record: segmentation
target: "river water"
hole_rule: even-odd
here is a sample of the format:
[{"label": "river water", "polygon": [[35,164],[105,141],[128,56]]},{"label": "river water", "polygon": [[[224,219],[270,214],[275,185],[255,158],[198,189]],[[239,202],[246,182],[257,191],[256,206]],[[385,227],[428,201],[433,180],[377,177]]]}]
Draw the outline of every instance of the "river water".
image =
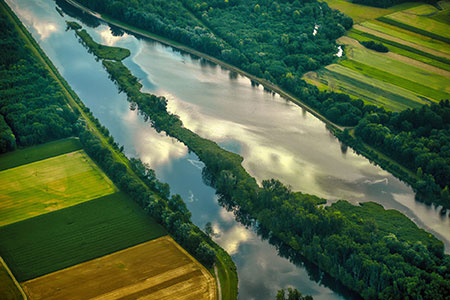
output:
[{"label": "river water", "polygon": [[[415,201],[412,189],[385,171],[343,146],[326,128],[325,124],[301,108],[274,94],[252,85],[249,79],[211,63],[151,40],[128,35],[113,36],[108,25],[103,24],[94,28],[82,23],[97,42],[129,48],[133,54],[123,62],[141,81],[146,91],[167,97],[169,110],[180,116],[185,126],[201,136],[215,141],[224,148],[243,155],[245,169],[258,180],[277,178],[294,189],[326,198],[331,202],[344,198],[354,203],[372,201],[403,212],[421,227],[437,235],[450,248],[450,219],[446,216],[440,216],[438,209]],[[299,263],[295,264],[280,256],[274,246],[260,239],[254,232],[235,221],[234,216],[219,205],[213,189],[204,183],[201,176],[202,163],[184,145],[162,133],[158,133],[134,111],[130,109],[125,95],[119,93],[100,63],[80,44],[73,31],[66,31],[65,20],[76,20],[57,11],[55,2],[48,0],[6,0],[67,81],[102,124],[106,126],[119,144],[124,146],[127,156],[140,158],[154,169],[159,179],[170,184],[172,192],[180,194],[186,202],[195,224],[202,228],[208,222],[212,223],[216,241],[229,252],[237,266],[239,278],[239,299],[274,299],[277,289],[293,286],[317,299],[342,299],[352,297],[345,290],[323,277],[313,268],[308,270]]]}]

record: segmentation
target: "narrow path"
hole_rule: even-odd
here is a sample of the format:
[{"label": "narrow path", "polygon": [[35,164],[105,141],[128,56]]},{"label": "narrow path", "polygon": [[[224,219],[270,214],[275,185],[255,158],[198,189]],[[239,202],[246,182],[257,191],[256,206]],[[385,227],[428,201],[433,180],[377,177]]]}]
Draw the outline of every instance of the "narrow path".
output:
[{"label": "narrow path", "polygon": [[276,85],[264,79],[259,78],[236,67],[204,53],[178,43],[168,39],[146,31],[109,18],[87,8],[73,0],[66,0],[66,2],[95,17],[104,22],[134,33],[157,41],[167,45],[206,59],[251,79],[252,81],[257,82],[262,85],[267,89],[279,94],[284,98],[300,106],[328,125],[342,131],[346,128],[353,128],[351,127],[340,126],[330,121],[316,110],[307,105],[293,95],[283,90]]},{"label": "narrow path", "polygon": [[218,273],[218,270],[216,264],[214,264],[214,270],[217,284],[218,296],[218,300],[222,300],[222,294],[220,280]]}]

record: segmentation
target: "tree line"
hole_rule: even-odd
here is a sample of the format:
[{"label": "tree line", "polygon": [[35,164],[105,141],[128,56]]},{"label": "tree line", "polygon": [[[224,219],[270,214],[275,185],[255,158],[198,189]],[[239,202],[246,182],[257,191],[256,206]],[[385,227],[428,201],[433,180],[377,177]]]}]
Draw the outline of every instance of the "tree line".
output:
[{"label": "tree line", "polygon": [[[299,253],[347,287],[367,299],[402,299],[410,296],[426,299],[444,299],[450,292],[450,256],[444,254],[444,244],[417,226],[405,216],[395,211],[385,210],[378,204],[368,203],[358,206],[352,205],[346,201],[340,201],[328,207],[321,206],[327,201],[315,196],[292,191],[277,180],[264,180],[261,188],[241,165],[242,157],[221,148],[214,142],[204,139],[184,127],[178,117],[167,112],[167,100],[163,97],[140,92],[142,85],[121,62],[103,60],[103,64],[118,88],[127,94],[128,100],[135,109],[158,130],[162,130],[181,141],[205,163],[203,174],[205,180],[216,189],[221,204],[235,213],[237,219],[245,225],[256,226],[258,233],[264,237],[288,248],[287,255],[293,258]],[[163,207],[158,206],[156,201],[148,209],[156,217],[165,216]],[[176,201],[177,205],[181,209],[176,220],[182,223],[184,210],[181,202]],[[173,223],[169,217],[167,226],[173,230],[180,227],[180,223]]]}]

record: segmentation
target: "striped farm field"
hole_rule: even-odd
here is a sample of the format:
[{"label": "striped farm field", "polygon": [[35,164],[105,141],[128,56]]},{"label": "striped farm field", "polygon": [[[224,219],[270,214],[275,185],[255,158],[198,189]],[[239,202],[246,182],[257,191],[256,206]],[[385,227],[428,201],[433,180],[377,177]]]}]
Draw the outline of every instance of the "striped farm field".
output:
[{"label": "striped farm field", "polygon": [[24,281],[65,268],[133,246],[162,236],[167,234],[165,230],[152,219],[147,216],[137,203],[128,198],[125,194],[119,192],[73,206],[4,226],[0,228],[0,255],[5,261],[18,281]]},{"label": "striped farm field", "polygon": [[22,283],[26,293],[30,299],[37,300],[70,299],[74,300],[101,299],[177,299],[208,300],[216,299],[216,286],[214,278],[207,270],[169,237],[166,236],[102,257]]},{"label": "striped farm field", "polygon": [[377,79],[395,84],[401,87],[418,93],[426,97],[429,97],[437,101],[448,98],[450,91],[450,79],[432,72],[427,69],[404,63],[400,60],[391,58],[387,55],[366,49],[362,47],[347,47],[347,54],[348,60],[341,61],[342,65],[352,68]]},{"label": "striped farm field", "polygon": [[432,37],[439,40],[446,41],[446,42],[450,41],[450,33],[448,30],[448,24],[429,18],[429,15],[433,15],[433,12],[429,13],[429,5],[421,5],[421,6],[406,10],[397,12],[378,18],[382,22],[397,26],[420,34]]},{"label": "striped farm field", "polygon": [[116,191],[115,186],[89,157],[84,151],[80,150],[8,169],[0,172],[0,215],[0,226],[8,224],[79,203],[110,194]]},{"label": "striped farm field", "polygon": [[392,84],[375,79],[362,74],[357,71],[350,69],[338,64],[333,64],[328,66],[323,70],[307,73],[304,78],[308,82],[317,86],[324,85],[334,90],[332,91],[346,93],[352,96],[356,99],[362,99],[367,103],[382,106],[391,111],[399,111],[413,107],[419,107],[423,104],[428,102],[415,93]]},{"label": "striped farm field", "polygon": [[423,50],[430,51],[430,50],[435,51],[437,55],[446,57],[450,59],[450,48],[448,44],[442,41],[438,40],[416,33],[391,25],[376,20],[372,20],[359,24],[362,26],[356,26],[354,27],[362,31],[367,31],[366,28],[375,31],[368,32],[377,35],[385,34],[381,37],[387,38],[393,40],[397,38],[402,40],[398,42],[405,42],[405,41],[416,44],[412,46],[416,46],[419,45],[428,48],[423,48]]}]

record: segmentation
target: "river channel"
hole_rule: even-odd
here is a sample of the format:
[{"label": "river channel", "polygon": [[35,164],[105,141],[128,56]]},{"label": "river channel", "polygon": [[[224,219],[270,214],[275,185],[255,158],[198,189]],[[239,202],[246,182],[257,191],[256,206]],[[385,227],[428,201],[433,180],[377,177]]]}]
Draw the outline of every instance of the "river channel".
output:
[{"label": "river channel", "polygon": [[243,155],[245,169],[259,181],[275,177],[296,190],[321,196],[332,202],[343,198],[353,203],[375,201],[387,208],[400,210],[420,226],[444,241],[447,252],[450,247],[450,218],[439,215],[439,209],[416,202],[411,188],[363,157],[342,146],[321,121],[303,109],[274,94],[252,85],[249,79],[209,62],[179,51],[155,41],[128,34],[114,36],[107,24],[92,27],[56,9],[55,1],[48,0],[6,0],[74,90],[120,145],[124,145],[126,156],[138,157],[152,167],[161,181],[169,183],[172,192],[182,196],[192,214],[192,221],[202,229],[208,221],[212,223],[216,242],[229,252],[237,266],[239,281],[239,299],[274,299],[277,289],[293,286],[317,299],[342,299],[352,297],[332,281],[323,278],[313,267],[310,271],[299,263],[295,264],[280,256],[274,246],[258,237],[252,229],[246,228],[236,221],[233,214],[219,205],[213,189],[204,183],[201,176],[202,163],[184,145],[162,133],[157,133],[136,111],[131,110],[124,94],[119,92],[98,60],[80,44],[73,31],[66,31],[65,20],[77,20],[98,41],[104,44],[125,47],[131,50],[131,56],[123,62],[142,82],[144,90],[167,97],[170,111],[180,116],[185,126],[203,137],[213,140],[226,149]]}]

